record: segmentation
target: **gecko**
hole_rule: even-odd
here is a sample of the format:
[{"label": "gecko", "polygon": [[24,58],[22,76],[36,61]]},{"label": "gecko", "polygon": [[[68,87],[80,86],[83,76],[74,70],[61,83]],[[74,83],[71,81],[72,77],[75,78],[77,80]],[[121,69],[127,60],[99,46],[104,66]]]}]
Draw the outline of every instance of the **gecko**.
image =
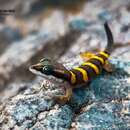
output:
[{"label": "gecko", "polygon": [[80,87],[85,85],[86,87],[88,83],[101,74],[103,70],[106,70],[108,72],[113,72],[113,66],[108,60],[112,51],[114,42],[113,36],[110,28],[109,27],[107,22],[104,23],[104,28],[106,33],[107,39],[107,44],[104,50],[96,53],[86,52],[84,52],[80,54],[83,59],[84,62],[80,65],[77,67],[73,68],[69,70],[61,63],[55,62],[54,61],[47,58],[45,58],[41,59],[38,63],[30,66],[30,71],[32,71],[34,73],[35,70],[35,74],[40,73],[47,76],[53,76],[56,78],[61,79],[64,81],[61,86],[64,90],[65,91],[64,95],[53,95],[52,98],[53,99],[57,102],[61,104],[64,104],[68,102],[71,98],[73,93],[73,89],[79,87]]}]

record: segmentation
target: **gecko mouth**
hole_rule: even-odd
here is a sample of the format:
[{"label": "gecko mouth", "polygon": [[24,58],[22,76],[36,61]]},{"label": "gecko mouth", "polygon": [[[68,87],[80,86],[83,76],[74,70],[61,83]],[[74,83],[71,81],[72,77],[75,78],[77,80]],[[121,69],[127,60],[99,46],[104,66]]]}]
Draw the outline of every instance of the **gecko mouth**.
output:
[{"label": "gecko mouth", "polygon": [[29,66],[29,71],[30,71],[34,74],[43,78],[45,78],[43,79],[53,83],[58,84],[64,82],[62,80],[58,79],[53,76],[49,75],[51,76],[48,76],[44,74],[39,71],[35,70],[32,66],[30,68]]},{"label": "gecko mouth", "polygon": [[35,64],[37,65],[33,65],[29,67],[29,71],[30,71],[34,74],[44,77],[45,77],[47,76],[40,71],[42,69],[42,65],[40,64]]},{"label": "gecko mouth", "polygon": [[35,65],[33,65],[29,67],[29,71],[38,76],[42,77],[47,80],[51,80],[50,81],[52,80],[54,82],[60,82],[62,81],[58,81],[54,76],[49,75],[49,76],[44,74],[40,71],[36,70],[38,69],[33,69],[37,66]]}]

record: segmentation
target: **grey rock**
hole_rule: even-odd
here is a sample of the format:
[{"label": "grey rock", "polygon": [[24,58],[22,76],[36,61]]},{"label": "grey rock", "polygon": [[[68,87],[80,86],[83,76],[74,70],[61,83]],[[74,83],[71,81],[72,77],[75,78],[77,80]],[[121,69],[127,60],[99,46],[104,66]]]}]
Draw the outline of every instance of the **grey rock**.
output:
[{"label": "grey rock", "polygon": [[[12,120],[17,128],[23,128],[38,129],[36,128],[43,129],[65,129],[70,128],[71,125],[75,128],[80,129],[89,129],[93,128],[98,129],[111,129],[109,128],[124,129],[129,128],[128,122],[129,118],[129,91],[130,85],[127,79],[129,78],[129,74],[122,69],[116,64],[117,68],[112,74],[105,73],[98,77],[88,86],[74,90],[73,96],[70,102],[64,106],[60,106],[53,101],[53,99],[47,99],[44,94],[45,94],[45,90],[41,92],[27,94],[26,92],[13,97],[5,106],[3,112],[2,110],[3,116],[2,127],[4,130],[4,120],[9,119],[6,123],[8,129],[12,127],[10,120]],[[77,113],[82,108],[83,113],[79,114],[75,119],[73,123],[72,122],[75,113]],[[74,127],[72,124],[75,124]]]},{"label": "grey rock", "polygon": [[[3,37],[3,41],[8,42],[8,37],[9,39],[9,44],[3,45],[4,42],[0,45],[3,48],[0,55],[0,130],[26,130],[24,129],[32,130],[50,130],[54,129],[59,130],[104,130],[130,130],[130,60],[129,52],[130,48],[129,39],[130,34],[129,23],[130,12],[129,7],[130,3],[129,0],[121,0],[115,1],[111,0],[107,1],[102,0],[94,1],[88,1],[84,3],[84,6],[81,11],[77,11],[78,15],[72,15],[67,7],[61,11],[51,11],[51,15],[44,16],[41,12],[44,10],[43,5],[39,6],[42,2],[41,0],[32,0],[28,1],[2,1],[0,6],[7,7],[16,7],[15,9],[20,8],[16,18],[3,19],[1,26],[8,27],[4,32],[5,37],[1,36],[1,40]],[[52,82],[54,78],[50,77],[47,79],[33,75],[28,71],[28,67],[32,64],[35,63],[44,57],[48,57],[64,64],[69,69],[78,66],[83,61],[80,56],[75,56],[82,52],[87,51],[96,52],[106,46],[106,36],[102,25],[103,25],[104,20],[108,20],[113,33],[115,42],[114,49],[110,58],[110,62],[116,67],[115,71],[110,74],[103,71],[101,75],[96,78],[89,84],[73,90],[73,95],[70,101],[64,105],[60,105],[55,102],[49,96],[49,94],[59,95],[60,94],[65,94],[60,85],[63,81],[56,79],[57,82]],[[21,41],[17,41],[17,28],[22,36]],[[64,2],[57,5],[60,10]],[[17,25],[23,22],[25,26],[19,26]],[[51,8],[48,4],[45,6]],[[43,81],[43,87],[40,86]],[[71,2],[70,0],[65,2]],[[14,26],[15,24],[19,27]],[[25,35],[23,35],[25,30]]]},{"label": "grey rock", "polygon": [[[76,129],[85,130],[92,130],[90,129],[97,130],[103,129],[107,130],[111,129],[112,130],[119,130],[121,129],[128,130],[130,127],[128,123],[129,117],[126,117],[124,112],[123,111],[124,107],[123,106],[123,102],[126,102],[124,101],[121,103],[114,102],[108,103],[102,103],[93,104],[81,114],[74,120],[76,120],[75,125],[76,123]],[[128,107],[125,109],[129,109],[129,105]]]},{"label": "grey rock", "polygon": [[39,34],[34,36],[32,35],[33,36],[28,36],[25,40],[18,42],[13,43],[10,47],[8,47],[5,52],[3,52],[5,53],[0,56],[0,78],[1,76],[0,82],[0,86],[2,86],[5,82],[9,80],[10,77],[9,74],[10,73],[15,69],[19,67],[23,64],[27,62],[27,61],[31,59],[32,55],[33,56],[45,46],[48,42],[49,41],[53,40],[57,38],[57,35],[55,35],[49,34],[49,35],[45,33],[39,33]]}]

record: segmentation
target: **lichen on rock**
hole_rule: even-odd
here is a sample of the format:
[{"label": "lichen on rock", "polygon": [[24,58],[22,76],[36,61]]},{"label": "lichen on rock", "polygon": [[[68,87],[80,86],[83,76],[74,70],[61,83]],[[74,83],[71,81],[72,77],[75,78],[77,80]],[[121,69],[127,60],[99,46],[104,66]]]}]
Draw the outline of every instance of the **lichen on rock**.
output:
[{"label": "lichen on rock", "polygon": [[[39,130],[46,129],[68,129],[71,127],[77,129],[111,129],[109,128],[118,129],[122,129],[129,128],[128,124],[129,114],[129,101],[130,83],[126,82],[130,75],[125,71],[123,69],[119,69],[119,64],[115,64],[116,70],[111,74],[105,73],[105,72],[94,80],[88,86],[74,90],[73,96],[70,102],[62,106],[60,106],[53,101],[53,99],[46,99],[44,93],[45,90],[41,92],[31,93],[26,93],[26,89],[24,93],[19,94],[11,99],[5,106],[3,112],[3,123],[7,119],[6,123],[4,123],[2,128],[12,128],[24,129],[29,128],[33,130],[38,128]],[[75,115],[78,111],[81,114]],[[11,121],[15,124],[10,124]],[[3,126],[6,125],[6,127]]]},{"label": "lichen on rock", "polygon": [[[65,1],[58,0],[57,8],[52,9],[47,14],[45,7],[50,8],[50,2],[48,6],[44,5],[42,0],[18,1],[5,0],[0,2],[0,7],[13,7],[17,10],[20,10],[16,16],[0,17],[0,42],[1,40],[0,47],[0,129],[3,130],[79,130],[130,130],[130,50],[130,19],[130,11],[129,7],[130,3],[128,0],[121,0],[115,1],[111,0],[107,1],[101,0],[95,1],[86,0],[88,1],[83,0],[79,9],[77,7],[81,0],[71,0],[63,0]],[[49,94],[57,95],[64,94],[64,92],[60,85],[63,81],[58,79],[54,82],[54,78],[50,77],[46,79],[33,74],[28,70],[29,66],[35,63],[44,57],[52,59],[62,63],[68,69],[78,66],[83,61],[79,55],[82,52],[96,52],[106,47],[106,36],[103,26],[103,22],[107,20],[114,36],[114,48],[109,60],[115,67],[114,72],[110,73],[103,71],[101,75],[92,80],[89,84],[73,90],[73,94],[71,100],[64,105],[60,105],[50,98]],[[63,5],[68,3],[71,2],[69,7],[75,7],[73,8],[67,8],[67,4],[63,9]],[[49,0],[52,4],[56,5],[55,0]]]}]

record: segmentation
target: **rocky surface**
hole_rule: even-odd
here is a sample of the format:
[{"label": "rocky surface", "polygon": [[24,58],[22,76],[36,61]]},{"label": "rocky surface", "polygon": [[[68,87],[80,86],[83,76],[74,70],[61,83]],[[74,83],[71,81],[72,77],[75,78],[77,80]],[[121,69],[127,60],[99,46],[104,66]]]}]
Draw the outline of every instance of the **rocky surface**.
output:
[{"label": "rocky surface", "polygon": [[[50,130],[52,129],[61,130],[129,130],[130,128],[130,50],[130,11],[129,7],[130,3],[129,0],[107,1],[102,0],[94,1],[82,1],[81,6],[77,6],[78,0],[75,2],[72,0],[69,5],[65,3],[60,3],[48,13],[41,5],[41,1],[32,0],[28,2],[20,1],[5,1],[1,3],[4,7],[8,7],[9,4],[20,11],[14,16],[9,16],[0,18],[1,21],[0,26],[0,102],[0,129],[3,130]],[[103,72],[100,76],[95,79],[88,85],[74,90],[73,96],[69,102],[62,106],[54,102],[48,95],[49,93],[58,94],[63,94],[60,84],[52,82],[52,76],[48,80],[34,75],[28,70],[29,66],[44,57],[48,57],[63,63],[68,69],[79,65],[81,60],[78,54],[85,51],[90,51],[94,52],[105,47],[106,43],[106,36],[103,28],[103,24],[106,20],[108,21],[113,33],[115,42],[113,51],[111,56],[110,61],[115,67],[114,72],[110,74]],[[52,8],[53,2],[50,0],[49,4],[43,6],[50,10],[50,3]],[[70,9],[72,3],[77,7]],[[44,87],[40,87],[43,81]],[[37,9],[38,6],[40,10],[33,10]]]},{"label": "rocky surface", "polygon": [[[120,64],[125,64],[118,61],[118,65],[114,62],[116,69],[112,74],[108,74],[104,72],[101,76],[97,78],[88,86],[74,90],[73,97],[69,103],[62,106],[60,106],[53,101],[53,99],[46,98],[46,94],[45,90],[38,91],[38,86],[32,87],[33,85],[28,84],[27,88],[6,102],[1,109],[1,121],[2,127],[0,128],[4,130],[9,129],[24,129],[28,128],[33,130],[36,129],[50,129],[48,130],[55,129],[93,129],[95,130],[100,129],[129,129],[130,127],[129,123],[130,119],[129,115],[130,109],[129,99],[130,97],[129,93],[130,91],[130,74],[125,71],[121,68]],[[53,85],[50,83],[51,87]],[[49,89],[48,92],[49,94]]]}]

